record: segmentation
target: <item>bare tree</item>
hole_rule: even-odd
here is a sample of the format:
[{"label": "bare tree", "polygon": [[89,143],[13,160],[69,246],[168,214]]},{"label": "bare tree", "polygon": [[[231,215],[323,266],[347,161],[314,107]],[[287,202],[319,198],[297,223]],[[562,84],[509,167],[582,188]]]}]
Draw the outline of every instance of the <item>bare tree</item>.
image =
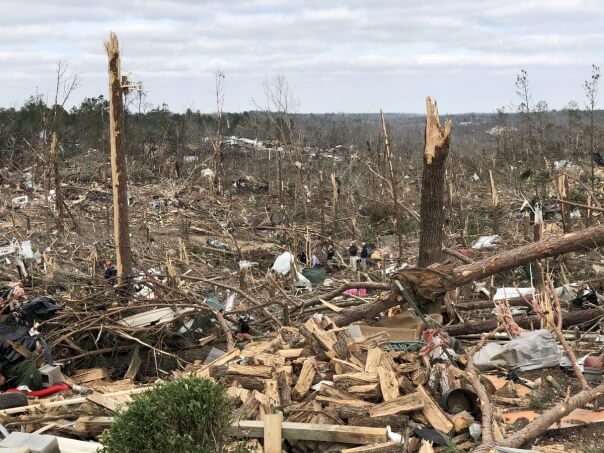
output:
[{"label": "bare tree", "polygon": [[218,192],[219,194],[224,183],[224,170],[223,163],[224,159],[223,150],[224,146],[223,135],[223,116],[224,94],[224,87],[225,75],[222,71],[218,70],[215,75],[216,116],[216,135],[212,144],[213,148],[213,153],[215,180],[218,184]]},{"label": "bare tree", "polygon": [[277,141],[279,190],[280,204],[284,203],[282,191],[283,187],[282,150],[287,151],[287,155],[292,166],[296,177],[296,195],[294,203],[294,211],[298,198],[302,204],[305,217],[308,213],[307,208],[307,196],[304,185],[304,166],[301,156],[302,141],[299,130],[295,126],[293,115],[296,109],[296,104],[286,79],[281,75],[270,81],[265,83],[266,107],[266,115],[275,131]]},{"label": "bare tree", "polygon": [[[592,73],[590,78],[584,82],[583,86],[586,96],[586,104],[585,102],[589,117],[589,147],[588,154],[591,164],[591,184],[592,194],[595,190],[595,163],[592,154],[596,152],[594,144],[595,127],[594,120],[594,111],[597,103],[599,79],[601,74],[599,67],[594,64],[592,66]],[[588,213],[588,221],[591,220],[591,209]],[[591,196],[588,204],[591,204]]]},{"label": "bare tree", "polygon": [[57,63],[56,76],[55,93],[51,120],[48,128],[51,138],[51,143],[49,156],[51,165],[47,168],[46,175],[47,187],[50,188],[50,181],[51,173],[54,173],[55,197],[55,203],[57,219],[57,225],[58,231],[62,233],[64,231],[63,214],[63,207],[64,199],[62,194],[61,179],[59,171],[59,148],[56,131],[57,125],[64,111],[64,107],[73,91],[79,86],[80,82],[78,74],[68,72],[70,65],[68,61],[60,61]]},{"label": "bare tree", "polygon": [[518,107],[518,110],[522,119],[523,132],[522,136],[525,154],[531,164],[534,165],[534,154],[533,119],[531,103],[532,103],[532,97],[530,93],[528,74],[526,70],[522,69],[516,80],[516,92],[521,101]]}]

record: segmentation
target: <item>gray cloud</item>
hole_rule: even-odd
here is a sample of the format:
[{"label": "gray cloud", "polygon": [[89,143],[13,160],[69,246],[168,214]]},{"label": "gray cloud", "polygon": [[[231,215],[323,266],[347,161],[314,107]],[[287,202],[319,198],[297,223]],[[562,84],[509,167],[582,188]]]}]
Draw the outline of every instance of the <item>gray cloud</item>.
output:
[{"label": "gray cloud", "polygon": [[0,95],[0,105],[19,105],[31,92],[51,92],[56,61],[68,59],[73,69],[82,75],[82,85],[72,98],[77,103],[82,97],[105,93],[106,58],[102,42],[114,30],[122,42],[123,70],[144,81],[151,103],[166,102],[177,111],[192,106],[207,111],[213,110],[213,74],[219,69],[226,73],[225,108],[234,110],[254,108],[251,99],[263,100],[263,80],[284,74],[299,101],[301,111],[374,111],[381,107],[391,111],[421,111],[425,95],[437,95],[442,111],[493,110],[514,100],[514,78],[521,68],[528,69],[536,99],[545,99],[556,108],[582,96],[580,82],[589,76],[590,63],[601,64],[604,54],[604,11],[599,0],[442,0],[438,2],[414,2],[410,0],[330,0],[232,0],[228,2],[187,0],[106,0],[102,3],[79,0],[29,0],[25,9],[22,1],[3,0],[0,18],[0,80],[5,88]]}]

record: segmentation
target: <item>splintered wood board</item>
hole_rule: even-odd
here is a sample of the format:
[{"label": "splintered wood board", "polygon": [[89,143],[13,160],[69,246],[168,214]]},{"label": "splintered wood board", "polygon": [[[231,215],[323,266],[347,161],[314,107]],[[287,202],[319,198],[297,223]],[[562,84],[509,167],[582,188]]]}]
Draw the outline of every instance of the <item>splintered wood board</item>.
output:
[{"label": "splintered wood board", "polygon": [[[286,422],[282,422],[282,436],[284,439],[295,440],[329,442],[364,445],[376,443],[382,443],[388,441],[386,428],[374,428],[355,426]],[[235,423],[231,427],[231,434],[237,437],[247,437],[262,438],[264,435],[264,421],[240,421]]]},{"label": "splintered wood board", "polygon": [[154,325],[170,322],[177,318],[179,316],[185,313],[194,311],[195,309],[190,307],[188,308],[181,308],[163,307],[129,316],[118,321],[118,323],[126,327],[137,328],[153,324]]}]

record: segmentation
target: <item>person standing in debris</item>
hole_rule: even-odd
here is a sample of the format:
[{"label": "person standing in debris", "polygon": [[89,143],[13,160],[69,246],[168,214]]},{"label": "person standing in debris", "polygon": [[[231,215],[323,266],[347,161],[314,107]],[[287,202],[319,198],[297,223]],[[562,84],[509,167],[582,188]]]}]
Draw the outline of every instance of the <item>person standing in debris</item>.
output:
[{"label": "person standing in debris", "polygon": [[356,245],[355,241],[351,241],[350,246],[348,250],[349,253],[350,267],[352,271],[356,271],[357,267],[358,255],[358,249]]},{"label": "person standing in debris", "polygon": [[367,244],[363,242],[361,251],[360,256],[360,261],[361,269],[364,271],[368,270],[367,269],[367,259],[369,255],[368,248]]},{"label": "person standing in debris", "polygon": [[318,257],[314,254],[312,254],[311,261],[311,267],[313,267],[314,268],[319,266],[319,261]]},{"label": "person standing in debris", "polygon": [[327,265],[329,269],[333,269],[333,261],[335,256],[335,252],[334,248],[332,244],[328,246],[326,258]]},{"label": "person standing in debris", "polygon": [[305,251],[302,251],[297,257],[299,262],[305,265],[306,265],[307,261],[307,257]]}]

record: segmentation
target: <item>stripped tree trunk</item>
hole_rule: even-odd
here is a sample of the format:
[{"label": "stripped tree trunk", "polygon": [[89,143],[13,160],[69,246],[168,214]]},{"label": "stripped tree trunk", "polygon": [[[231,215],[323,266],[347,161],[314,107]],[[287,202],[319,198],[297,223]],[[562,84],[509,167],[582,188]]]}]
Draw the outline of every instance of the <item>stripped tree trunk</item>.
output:
[{"label": "stripped tree trunk", "polygon": [[398,261],[401,262],[402,258],[402,234],[401,230],[399,208],[396,177],[395,176],[392,161],[392,156],[388,134],[383,112],[383,110],[380,110],[380,114],[384,136],[385,153],[389,171],[390,185],[391,185],[393,204],[393,213],[395,229],[397,237],[398,249]]},{"label": "stripped tree trunk", "polygon": [[108,57],[109,77],[110,123],[110,138],[113,198],[114,226],[114,239],[116,251],[116,261],[118,277],[122,278],[132,275],[132,261],[129,234],[127,179],[127,168],[124,141],[124,119],[123,96],[119,43],[116,35],[111,32],[110,39],[105,44]]},{"label": "stripped tree trunk", "polygon": [[493,210],[493,234],[498,235],[500,232],[500,223],[499,198],[497,190],[495,184],[494,178],[491,170],[489,170],[490,183],[491,189],[491,198]]},{"label": "stripped tree trunk", "polygon": [[570,210],[568,205],[564,202],[567,198],[569,190],[568,180],[566,174],[560,174],[557,179],[557,188],[559,199],[561,200],[560,205],[562,215],[563,229],[564,233],[570,233],[572,230],[570,215]]},{"label": "stripped tree trunk", "polygon": [[54,176],[55,190],[55,202],[57,217],[57,230],[62,233],[64,232],[63,214],[63,198],[61,186],[58,162],[58,149],[56,132],[53,132],[52,135],[50,153]]},{"label": "stripped tree trunk", "polygon": [[451,122],[447,121],[444,128],[441,127],[436,104],[428,97],[426,101],[427,114],[426,121],[425,138],[424,161],[422,180],[420,236],[418,267],[426,267],[443,259],[442,246],[444,235],[443,225],[445,220],[444,209],[445,166],[450,146]]}]

